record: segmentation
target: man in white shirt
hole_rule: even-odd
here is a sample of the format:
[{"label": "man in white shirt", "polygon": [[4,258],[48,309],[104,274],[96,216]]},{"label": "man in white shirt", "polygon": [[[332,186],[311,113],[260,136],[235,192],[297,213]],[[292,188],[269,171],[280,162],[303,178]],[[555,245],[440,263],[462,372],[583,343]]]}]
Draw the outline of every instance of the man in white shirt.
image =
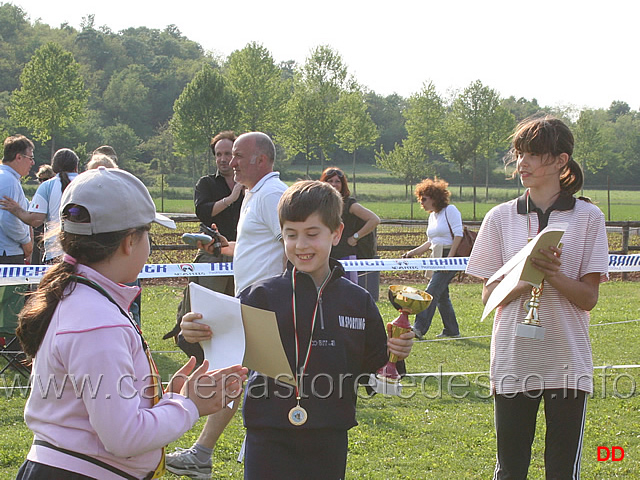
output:
[{"label": "man in white shirt", "polygon": [[[254,282],[280,274],[285,270],[286,262],[277,210],[278,201],[287,187],[279,178],[279,173],[273,171],[275,156],[275,147],[268,135],[260,132],[250,132],[239,136],[233,144],[231,166],[234,171],[234,180],[246,187],[238,224],[237,240],[222,249],[222,254],[233,255],[233,264],[236,295]],[[218,438],[237,410],[239,402],[234,402],[233,409],[226,408],[214,415],[208,417],[204,428],[195,444],[189,449],[177,451],[167,455],[167,468],[170,472],[195,478],[203,478],[211,475],[211,454]],[[213,242],[203,248],[211,253],[213,252]]]},{"label": "man in white shirt", "polygon": [[[28,204],[20,182],[21,177],[27,176],[34,163],[34,145],[29,139],[21,135],[7,137],[4,142],[4,154],[0,168],[0,199],[4,198],[17,202],[22,208],[26,209]],[[4,209],[0,209],[0,264],[24,264],[31,254],[33,245],[29,227],[16,217]]]}]

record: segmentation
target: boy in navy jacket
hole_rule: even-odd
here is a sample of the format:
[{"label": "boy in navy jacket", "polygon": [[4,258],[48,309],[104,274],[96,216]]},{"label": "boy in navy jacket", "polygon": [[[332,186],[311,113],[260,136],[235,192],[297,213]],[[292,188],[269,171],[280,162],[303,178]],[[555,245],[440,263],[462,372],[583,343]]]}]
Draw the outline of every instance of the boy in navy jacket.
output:
[{"label": "boy in navy jacket", "polygon": [[[342,200],[336,190],[327,183],[315,181],[300,181],[287,189],[281,199],[278,208],[286,254],[289,261],[288,268],[282,275],[255,283],[240,293],[239,298],[244,304],[275,312],[282,343],[295,376],[295,387],[253,372],[247,383],[243,411],[247,432],[245,456],[245,479],[343,479],[345,474],[347,450],[347,431],[356,425],[355,410],[358,382],[367,382],[369,375],[387,363],[389,350],[403,359],[409,355],[413,341],[413,333],[409,332],[396,339],[387,339],[384,323],[373,300],[367,291],[343,277],[344,271],[340,263],[329,258],[331,247],[339,242],[343,227],[341,222]],[[208,327],[191,321],[200,315],[191,312],[185,316],[182,323],[185,339],[201,340]]]}]

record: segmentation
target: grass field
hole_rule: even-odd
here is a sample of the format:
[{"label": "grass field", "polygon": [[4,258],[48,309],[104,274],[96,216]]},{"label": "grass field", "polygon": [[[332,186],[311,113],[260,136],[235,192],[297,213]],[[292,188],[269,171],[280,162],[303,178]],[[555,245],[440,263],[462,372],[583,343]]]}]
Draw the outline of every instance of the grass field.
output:
[{"label": "grass field", "polygon": [[[360,425],[350,431],[347,477],[361,479],[472,479],[489,478],[493,470],[495,456],[492,401],[488,396],[487,379],[483,374],[429,377],[422,388],[408,386],[405,390],[406,398],[377,396],[359,400],[358,417]],[[594,371],[595,394],[589,399],[582,467],[582,479],[638,478],[640,474],[640,371],[634,368]],[[434,340],[441,320],[437,317],[426,341],[416,343],[408,363],[409,373],[446,372],[483,372],[488,371],[491,321],[478,321],[481,313],[480,285],[476,283],[454,283],[450,290],[464,338],[459,340]],[[592,313],[591,334],[595,366],[638,364],[640,301],[637,282],[612,281],[602,285],[599,303]],[[143,330],[156,354],[154,354],[164,380],[187,359],[180,353],[164,353],[176,349],[171,341],[162,341],[161,336],[173,326],[182,286],[148,285],[143,290]],[[21,417],[25,400],[18,394],[0,400],[0,479],[13,479],[28,450],[32,438]],[[242,466],[235,461],[243,436],[241,418],[237,414],[219,442],[214,455],[214,478],[242,479]],[[541,413],[530,472],[531,479],[544,479],[543,460],[544,421]],[[618,462],[597,462],[597,446],[614,446],[625,448],[625,459]],[[194,428],[168,448],[191,446],[202,428],[202,419]],[[379,304],[384,320],[392,320],[397,314],[385,300]],[[384,290],[380,298],[387,298]]]}]

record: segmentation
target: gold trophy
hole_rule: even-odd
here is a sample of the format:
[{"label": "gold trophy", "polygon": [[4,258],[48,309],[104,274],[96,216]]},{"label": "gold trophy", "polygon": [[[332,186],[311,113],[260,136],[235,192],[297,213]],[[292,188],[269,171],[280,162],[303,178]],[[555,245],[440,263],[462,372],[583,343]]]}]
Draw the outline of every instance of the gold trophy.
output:
[{"label": "gold trophy", "polygon": [[531,298],[525,305],[525,309],[528,309],[527,315],[522,323],[518,323],[516,327],[516,336],[535,339],[544,340],[545,329],[541,325],[539,314],[540,299],[543,289],[543,283],[539,283],[541,285],[532,287]]},{"label": "gold trophy", "polygon": [[[394,321],[389,324],[391,328],[388,332],[392,338],[397,338],[403,333],[411,331],[411,326],[408,319],[408,315],[420,313],[428,307],[432,299],[431,295],[425,292],[412,287],[396,285],[390,285],[388,292],[388,296],[391,303],[401,313]],[[372,381],[375,385],[370,384],[377,392],[387,394],[399,394],[401,386],[399,382],[401,377],[397,370],[396,365],[398,358],[395,354],[390,353],[389,360],[386,365],[378,370],[375,377]]]}]

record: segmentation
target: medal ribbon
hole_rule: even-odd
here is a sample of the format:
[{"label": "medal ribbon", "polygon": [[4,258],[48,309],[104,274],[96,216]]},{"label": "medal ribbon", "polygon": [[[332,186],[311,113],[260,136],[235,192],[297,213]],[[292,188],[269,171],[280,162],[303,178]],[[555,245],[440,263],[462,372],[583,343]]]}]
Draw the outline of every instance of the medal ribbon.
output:
[{"label": "medal ribbon", "polygon": [[292,289],[293,287],[292,303],[293,321],[295,340],[295,356],[296,378],[296,397],[299,404],[300,397],[299,393],[303,377],[307,367],[312,346],[313,332],[314,332],[318,309],[322,293],[331,276],[331,271],[327,276],[318,290],[317,297],[311,324],[310,336],[302,368],[299,367],[299,363],[300,343],[297,328],[296,299],[296,277],[297,269],[293,266],[292,273]]}]

